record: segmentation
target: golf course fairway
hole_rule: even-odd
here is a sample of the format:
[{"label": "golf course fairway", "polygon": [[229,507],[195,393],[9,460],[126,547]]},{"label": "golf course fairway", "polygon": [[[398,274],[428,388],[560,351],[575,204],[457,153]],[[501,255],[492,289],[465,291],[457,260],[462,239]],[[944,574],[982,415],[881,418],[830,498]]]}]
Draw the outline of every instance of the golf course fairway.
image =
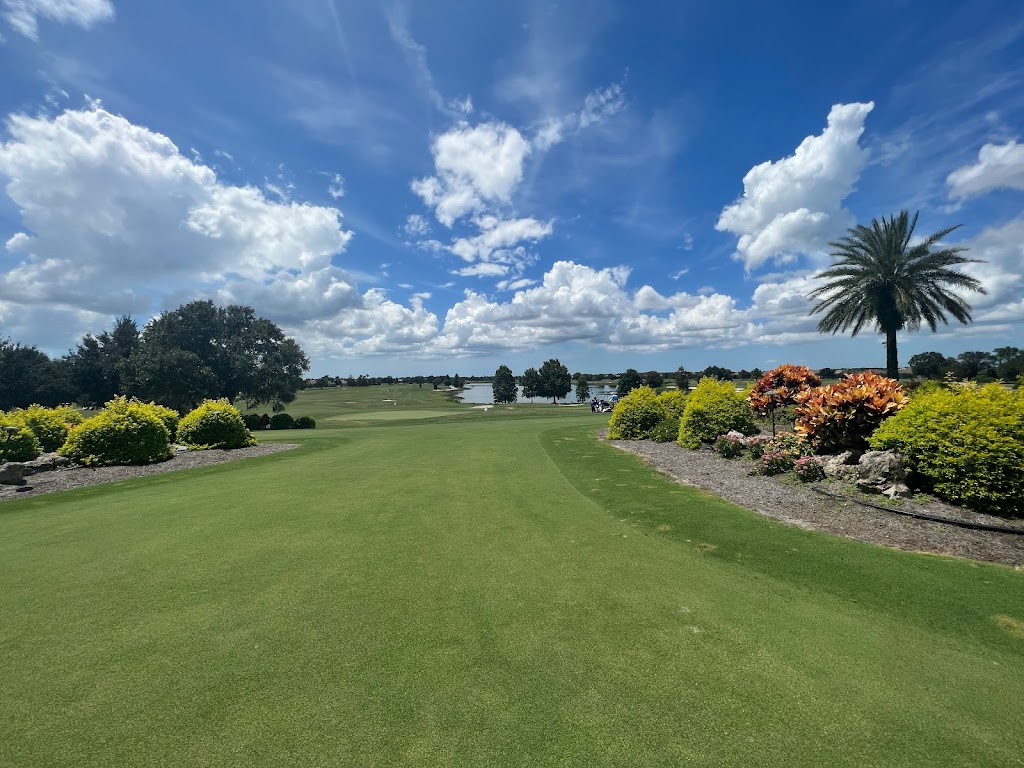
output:
[{"label": "golf course fairway", "polygon": [[316,417],[318,429],[259,433],[259,438],[300,444],[274,456],[0,503],[0,766],[1008,766],[1024,764],[1024,572],[1003,566],[895,551],[783,526],[671,481],[596,438],[607,417],[579,408],[534,405],[472,409],[425,387],[395,386],[304,391],[288,413]]}]

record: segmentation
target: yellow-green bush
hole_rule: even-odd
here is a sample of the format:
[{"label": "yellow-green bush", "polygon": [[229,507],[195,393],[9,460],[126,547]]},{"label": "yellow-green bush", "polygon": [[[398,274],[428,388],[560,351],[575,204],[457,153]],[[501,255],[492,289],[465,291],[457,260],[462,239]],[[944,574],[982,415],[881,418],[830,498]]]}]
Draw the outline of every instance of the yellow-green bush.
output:
[{"label": "yellow-green bush", "polygon": [[[82,418],[78,412],[72,408],[65,406],[58,409],[52,409],[34,404],[26,408],[11,412],[9,416],[13,421],[21,423],[31,431],[38,441],[42,450],[48,452],[56,451],[66,441],[70,428],[82,422]],[[70,422],[67,410],[74,414]]]},{"label": "yellow-green bush", "polygon": [[1024,516],[1024,391],[1008,391],[997,383],[977,388],[941,389],[915,393],[906,407],[883,423],[870,439],[871,448],[878,450],[893,449],[905,455],[913,469],[924,478],[937,495],[976,510],[1006,516]]},{"label": "yellow-green bush", "polygon": [[705,443],[713,443],[718,436],[734,430],[749,436],[759,431],[754,424],[751,411],[745,400],[745,394],[736,392],[734,384],[709,377],[703,377],[686,399],[686,403],[680,423],[678,441],[681,446],[689,448],[698,448]]},{"label": "yellow-green bush", "polygon": [[[30,461],[39,456],[41,449],[39,441],[31,430],[17,414],[0,412],[0,457],[8,461]],[[6,431],[9,426],[17,431]]]},{"label": "yellow-green bush", "polygon": [[685,392],[678,390],[667,390],[658,395],[658,400],[666,410],[666,416],[680,419],[684,410],[687,396]]},{"label": "yellow-green bush", "polygon": [[178,441],[194,449],[237,448],[254,445],[257,441],[246,428],[241,415],[225,398],[220,400],[206,400],[195,409],[182,418],[178,426]]},{"label": "yellow-green bush", "polygon": [[171,441],[176,440],[176,434],[180,418],[178,413],[172,409],[152,402],[144,402],[136,398],[127,399],[123,396],[119,396],[105,404],[106,409],[123,413],[130,409],[149,414],[162,422],[167,430]]},{"label": "yellow-green bush", "polygon": [[644,385],[632,390],[615,404],[609,424],[608,439],[645,439],[650,433],[666,416],[666,410],[653,389]]},{"label": "yellow-green bush", "polygon": [[100,413],[88,419],[69,433],[67,440],[58,452],[78,464],[89,466],[150,464],[168,459],[172,456],[169,433],[163,422],[143,403],[128,401],[122,397],[114,400]]}]

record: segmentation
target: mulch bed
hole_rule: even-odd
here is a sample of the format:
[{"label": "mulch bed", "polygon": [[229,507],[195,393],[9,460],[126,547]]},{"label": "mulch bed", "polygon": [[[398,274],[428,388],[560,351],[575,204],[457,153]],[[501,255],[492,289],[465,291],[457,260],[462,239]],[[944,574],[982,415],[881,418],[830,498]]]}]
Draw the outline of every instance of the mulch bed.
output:
[{"label": "mulch bed", "polygon": [[681,484],[694,486],[755,512],[791,525],[899,549],[960,557],[1024,567],[1024,535],[967,529],[959,526],[920,520],[861,506],[858,501],[970,522],[1018,528],[1024,531],[1024,521],[999,518],[950,505],[926,496],[890,502],[881,496],[868,496],[845,484],[836,482],[813,484],[845,498],[840,500],[823,496],[788,475],[770,477],[752,474],[754,462],[744,459],[725,459],[709,449],[687,450],[675,444],[640,441],[608,441],[613,446],[638,455],[649,465]]},{"label": "mulch bed", "polygon": [[295,444],[266,443],[250,447],[226,450],[179,451],[168,461],[155,464],[136,466],[116,466],[92,468],[70,467],[34,474],[25,478],[27,484],[20,489],[14,486],[0,485],[0,501],[31,496],[164,473],[224,463],[244,459],[267,455],[297,447]]}]

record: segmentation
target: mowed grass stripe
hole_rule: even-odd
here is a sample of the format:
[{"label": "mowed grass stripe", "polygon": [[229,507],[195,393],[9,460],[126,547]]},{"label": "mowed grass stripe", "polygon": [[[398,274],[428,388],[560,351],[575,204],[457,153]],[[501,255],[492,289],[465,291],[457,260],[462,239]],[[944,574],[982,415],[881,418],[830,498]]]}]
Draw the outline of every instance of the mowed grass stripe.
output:
[{"label": "mowed grass stripe", "polygon": [[[598,468],[635,501],[671,499],[685,515],[700,516],[708,500],[650,476],[628,456],[606,455],[576,428],[558,438],[541,434],[552,425],[587,423],[575,413],[548,418],[509,418],[317,431],[301,449],[251,462],[4,505],[0,523],[0,611],[0,686],[8,693],[0,710],[0,763],[100,765],[541,765],[906,764],[914,762],[1012,764],[1021,747],[1010,704],[1023,690],[1015,647],[976,642],[853,602],[780,571],[771,573],[647,533],[626,521],[614,501],[580,488],[578,475]],[[723,504],[714,515],[745,514]]]}]

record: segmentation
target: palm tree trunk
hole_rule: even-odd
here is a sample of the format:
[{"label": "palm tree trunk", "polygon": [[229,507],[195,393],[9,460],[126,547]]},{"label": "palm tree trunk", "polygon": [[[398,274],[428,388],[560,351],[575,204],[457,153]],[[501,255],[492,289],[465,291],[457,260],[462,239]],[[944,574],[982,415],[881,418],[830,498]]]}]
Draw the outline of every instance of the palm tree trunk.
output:
[{"label": "palm tree trunk", "polygon": [[886,357],[887,377],[894,379],[899,380],[896,330],[892,329],[886,331]]}]

